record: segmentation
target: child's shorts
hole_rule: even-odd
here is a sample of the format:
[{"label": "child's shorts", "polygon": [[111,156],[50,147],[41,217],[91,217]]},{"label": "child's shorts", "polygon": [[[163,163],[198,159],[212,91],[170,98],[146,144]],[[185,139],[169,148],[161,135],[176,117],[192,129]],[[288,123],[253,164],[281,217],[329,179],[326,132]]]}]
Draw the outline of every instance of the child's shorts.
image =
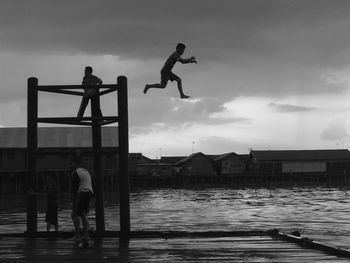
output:
[{"label": "child's shorts", "polygon": [[162,85],[166,85],[169,80],[172,81],[179,79],[179,77],[177,75],[170,71],[161,71],[161,83]]},{"label": "child's shorts", "polygon": [[58,223],[58,208],[57,204],[52,204],[47,207],[45,221],[53,225],[57,225]]}]

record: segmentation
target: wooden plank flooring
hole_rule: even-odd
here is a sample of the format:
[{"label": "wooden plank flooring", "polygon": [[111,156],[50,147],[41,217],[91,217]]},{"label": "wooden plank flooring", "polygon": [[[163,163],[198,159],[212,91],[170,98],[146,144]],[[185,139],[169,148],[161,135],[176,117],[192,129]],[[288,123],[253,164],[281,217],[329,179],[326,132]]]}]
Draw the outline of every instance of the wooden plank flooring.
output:
[{"label": "wooden plank flooring", "polygon": [[333,263],[344,262],[349,262],[349,259],[326,254],[317,250],[302,248],[296,244],[283,241],[266,236],[248,236],[244,237],[223,237],[217,238],[213,237],[157,238],[135,238],[131,239],[127,247],[120,246],[118,238],[114,237],[96,239],[91,241],[91,248],[87,249],[77,249],[73,247],[73,241],[70,239],[58,238],[37,238],[11,237],[3,237],[0,241],[0,262],[48,262],[52,263],[59,262],[197,262],[275,262],[284,263],[323,262]]}]

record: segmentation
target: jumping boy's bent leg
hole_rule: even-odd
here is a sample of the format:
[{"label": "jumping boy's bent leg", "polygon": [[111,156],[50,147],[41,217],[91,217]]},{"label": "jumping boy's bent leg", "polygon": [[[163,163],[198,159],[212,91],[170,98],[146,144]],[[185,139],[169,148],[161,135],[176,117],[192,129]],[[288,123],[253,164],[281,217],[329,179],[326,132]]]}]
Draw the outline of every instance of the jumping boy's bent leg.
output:
[{"label": "jumping boy's bent leg", "polygon": [[161,81],[160,83],[150,84],[146,84],[144,89],[143,92],[145,94],[147,93],[148,89],[153,88],[164,89],[167,85],[169,79],[169,75],[168,72],[161,72]]},{"label": "jumping boy's bent leg", "polygon": [[146,94],[148,90],[150,85],[148,84],[146,84],[144,88],[143,93]]},{"label": "jumping boy's bent leg", "polygon": [[144,89],[143,92],[145,94],[147,93],[148,89],[153,88],[164,89],[166,86],[161,83],[156,83],[154,84],[146,84]]},{"label": "jumping boy's bent leg", "polygon": [[178,88],[180,95],[180,97],[181,99],[190,98],[190,96],[184,94],[183,91],[182,86],[182,82],[180,78],[176,76],[176,78],[174,79],[177,83]]}]

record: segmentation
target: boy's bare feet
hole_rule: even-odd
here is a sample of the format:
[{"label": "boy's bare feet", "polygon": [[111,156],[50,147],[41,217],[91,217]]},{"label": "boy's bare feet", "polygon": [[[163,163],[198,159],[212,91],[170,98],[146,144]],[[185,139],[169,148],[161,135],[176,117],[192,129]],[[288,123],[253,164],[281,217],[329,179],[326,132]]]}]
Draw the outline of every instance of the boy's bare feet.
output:
[{"label": "boy's bare feet", "polygon": [[143,92],[145,94],[146,94],[149,88],[149,86],[150,85],[146,84],[144,89]]},{"label": "boy's bare feet", "polygon": [[181,97],[179,98],[183,99],[190,98],[190,96],[185,95],[181,95]]}]

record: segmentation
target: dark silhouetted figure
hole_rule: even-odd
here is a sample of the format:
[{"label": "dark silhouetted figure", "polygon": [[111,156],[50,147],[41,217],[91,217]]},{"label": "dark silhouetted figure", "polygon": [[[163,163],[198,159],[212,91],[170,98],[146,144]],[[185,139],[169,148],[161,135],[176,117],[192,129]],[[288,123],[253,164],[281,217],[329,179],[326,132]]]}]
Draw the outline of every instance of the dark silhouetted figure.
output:
[{"label": "dark silhouetted figure", "polygon": [[175,81],[177,82],[177,86],[180,94],[181,99],[189,98],[190,96],[185,95],[182,88],[182,82],[181,78],[176,75],[172,72],[172,70],[176,62],[181,62],[182,64],[193,63],[197,63],[196,58],[192,56],[191,58],[185,59],[181,58],[181,55],[183,55],[186,47],[183,43],[178,43],[176,47],[176,51],[172,53],[166,61],[162,69],[161,70],[161,81],[160,83],[150,84],[146,84],[144,89],[143,91],[145,95],[150,88],[155,88],[164,89],[167,85],[168,81]]},{"label": "dark silhouetted figure", "polygon": [[54,226],[56,233],[58,230],[58,200],[57,189],[55,184],[51,184],[47,189],[47,204],[46,215],[45,220],[47,224],[47,231],[49,232],[51,228],[51,226]]},{"label": "dark silhouetted figure", "polygon": [[[93,195],[93,179],[88,170],[82,167],[81,162],[81,154],[76,154],[72,159],[72,169],[73,167],[72,176],[72,183],[73,207],[71,216],[74,224],[75,230],[75,245],[84,247],[88,246],[89,234],[89,223],[87,215],[89,211],[89,204],[90,200]],[[80,218],[83,225],[83,235],[81,238],[80,229]]]},{"label": "dark silhouetted figure", "polygon": [[87,66],[86,68],[85,66],[85,76],[84,76],[82,81],[82,85],[86,85],[88,87],[84,87],[84,92],[77,116],[78,119],[81,120],[84,114],[86,108],[90,99],[91,99],[91,103],[96,103],[98,106],[99,110],[99,114],[98,118],[102,116],[102,113],[100,109],[99,97],[95,95],[99,93],[99,89],[88,88],[89,85],[102,85],[102,80],[96,76],[92,75],[93,70],[91,66]]}]

